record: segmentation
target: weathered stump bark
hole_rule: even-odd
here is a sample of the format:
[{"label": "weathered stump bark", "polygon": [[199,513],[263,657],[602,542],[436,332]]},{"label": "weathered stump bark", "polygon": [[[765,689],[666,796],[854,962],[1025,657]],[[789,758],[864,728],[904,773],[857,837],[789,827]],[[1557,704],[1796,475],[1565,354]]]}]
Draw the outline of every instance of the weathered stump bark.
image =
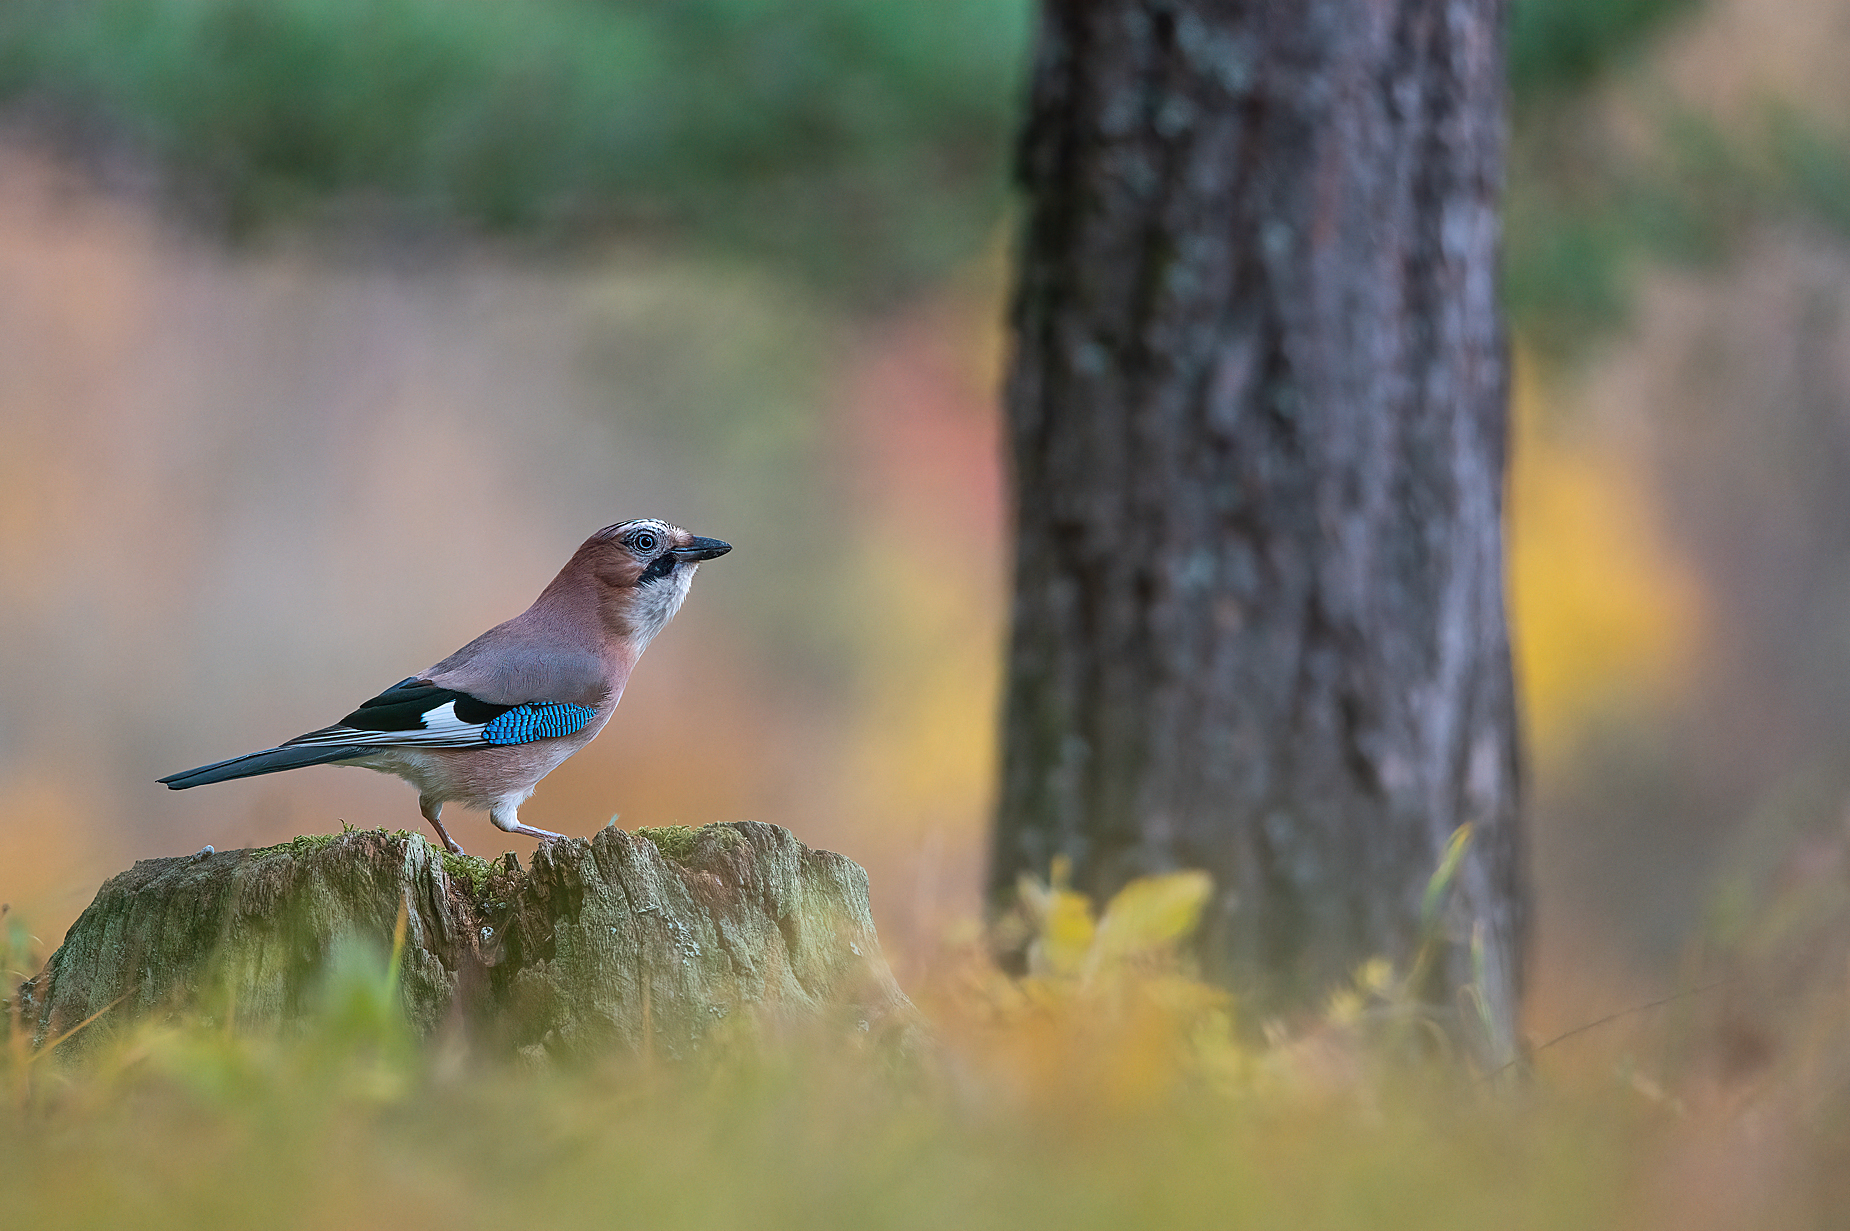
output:
[{"label": "weathered stump bark", "polygon": [[281,846],[139,862],[104,885],[41,972],[19,989],[20,1018],[41,1045],[107,1007],[108,1011],[64,1046],[81,1052],[127,1022],[150,1015],[230,1016],[240,1029],[288,1028],[311,1010],[334,951],[355,940],[389,950],[401,907],[407,918],[399,987],[409,1022],[422,1035],[454,1027],[492,1049],[573,1058],[617,1051],[679,1056],[695,1052],[716,1030],[749,1035],[809,1028],[870,1034],[902,1050],[918,1045],[923,1027],[879,951],[863,869],[839,854],[808,850],[787,831],[761,822],[632,833],[608,827],[595,837],[544,844],[524,872],[512,855],[499,862],[446,855],[416,835],[368,831],[299,839]]}]

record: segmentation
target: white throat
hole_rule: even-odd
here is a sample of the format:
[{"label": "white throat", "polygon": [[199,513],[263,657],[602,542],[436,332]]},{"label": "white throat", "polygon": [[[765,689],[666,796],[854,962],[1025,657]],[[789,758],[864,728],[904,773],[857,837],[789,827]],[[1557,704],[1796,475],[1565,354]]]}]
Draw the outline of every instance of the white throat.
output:
[{"label": "white throat", "polygon": [[631,613],[633,632],[632,636],[638,655],[672,618],[686,599],[697,564],[689,563],[679,566],[668,576],[635,587],[636,598]]}]

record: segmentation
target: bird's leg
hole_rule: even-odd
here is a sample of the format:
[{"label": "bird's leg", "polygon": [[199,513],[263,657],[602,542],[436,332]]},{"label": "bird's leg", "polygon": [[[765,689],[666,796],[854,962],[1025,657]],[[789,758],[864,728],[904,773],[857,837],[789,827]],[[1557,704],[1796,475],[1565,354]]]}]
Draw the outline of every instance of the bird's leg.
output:
[{"label": "bird's leg", "polygon": [[528,826],[518,821],[517,814],[517,804],[509,803],[500,803],[493,806],[490,811],[490,821],[498,828],[506,832],[520,834],[544,840],[564,840],[565,835]]},{"label": "bird's leg", "polygon": [[419,799],[420,810],[422,815],[437,833],[446,850],[457,855],[465,855],[464,849],[447,833],[439,818],[443,802],[421,795]]}]

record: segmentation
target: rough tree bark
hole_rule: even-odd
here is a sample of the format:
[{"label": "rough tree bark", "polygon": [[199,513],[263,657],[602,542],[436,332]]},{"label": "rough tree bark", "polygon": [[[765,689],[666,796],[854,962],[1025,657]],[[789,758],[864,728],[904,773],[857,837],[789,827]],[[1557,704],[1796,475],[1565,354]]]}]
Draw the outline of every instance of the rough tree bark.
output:
[{"label": "rough tree bark", "polygon": [[1408,959],[1421,939],[1420,897],[1454,827],[1471,822],[1475,837],[1452,894],[1445,950],[1430,993],[1444,1001],[1474,983],[1490,1008],[1492,1052],[1509,1049],[1525,909],[1517,808],[1518,766],[1500,548],[1508,373],[1497,291],[1504,74],[1501,0],[1046,0],[1018,169],[1027,195],[1008,390],[1018,538],[1001,797],[989,873],[992,904],[1006,906],[1019,873],[1046,875],[1054,855],[1071,857],[1076,887],[1104,896],[1134,875],[1180,866],[1210,870],[1219,890],[1202,938],[1207,965],[1266,1013],[1305,1004],[1372,954]]},{"label": "rough tree bark", "polygon": [[807,849],[786,830],[755,821],[633,834],[607,827],[594,838],[543,844],[530,867],[447,855],[414,835],[367,831],[197,857],[145,860],[105,884],[40,974],[20,988],[21,1018],[39,1045],[106,1011],[63,1046],[80,1053],[122,1024],[148,1014],[231,1015],[241,1029],[289,1028],[314,1006],[331,954],[345,938],[387,950],[402,906],[407,924],[399,984],[408,1019],[424,1035],[452,1025],[489,1050],[519,1050],[530,1056],[577,1057],[625,1051],[668,1057],[696,1052],[717,1030],[736,1042],[769,1030],[816,1028],[907,1052],[921,1044],[921,1022],[882,958],[871,917],[864,870],[840,855]]}]

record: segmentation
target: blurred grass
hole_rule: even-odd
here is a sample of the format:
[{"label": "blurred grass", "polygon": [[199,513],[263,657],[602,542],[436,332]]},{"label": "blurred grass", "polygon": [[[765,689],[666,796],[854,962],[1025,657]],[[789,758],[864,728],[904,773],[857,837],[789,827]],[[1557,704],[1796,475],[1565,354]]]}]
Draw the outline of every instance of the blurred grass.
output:
[{"label": "blurred grass", "polygon": [[11,1223],[40,1227],[249,1225],[315,1227],[544,1225],[970,1227],[1062,1226],[1587,1227],[1617,1225],[1630,1149],[1616,1140],[1618,1121],[1588,1127],[1585,1109],[1488,1098],[1451,1067],[1395,1068],[1375,1061],[1345,1028],[1260,1049],[1235,1042],[1225,994],[1193,981],[1174,951],[1204,899],[1198,873],[1138,883],[1093,923],[1084,900],[1043,885],[1047,939],[1028,978],[1007,980],[969,950],[926,999],[942,1030],[943,1055],[922,1071],[896,1072],[884,1057],[816,1037],[769,1056],[718,1056],[677,1069],[619,1060],[583,1068],[522,1068],[469,1056],[454,1037],[416,1048],[396,1014],[390,963],[357,945],[332,964],[321,1009],[296,1038],[234,1036],[194,1021],[122,1029],[84,1068],[60,1067],[13,1030],[0,1057],[0,1191]]},{"label": "blurred grass", "polygon": [[[1370,1231],[1466,1227],[1573,1229],[1828,1225],[1834,1193],[1827,1176],[1847,1084],[1820,1047],[1705,1095],[1705,1064],[1685,1058],[1673,1077],[1640,1061],[1662,1046],[1538,1072],[1528,1082],[1486,1082],[1445,1053],[1406,1048],[1394,973],[1372,962],[1319,1019],[1269,1025],[1262,1044],[1232,1030],[1233,999],[1194,980],[1175,947],[1192,927],[1206,888],[1190,873],[1138,882],[1093,919],[1090,904],[1051,884],[1028,895],[1038,939],[1027,977],[1001,976],[972,944],[950,945],[937,977],[918,991],[940,1034],[937,1056],[901,1069],[871,1047],[800,1037],[770,1055],[715,1054],[679,1067],[619,1059],[578,1067],[515,1065],[472,1054],[458,1036],[416,1046],[397,1012],[391,961],[357,943],[331,964],[321,1008],[292,1038],[230,1034],[190,1020],[121,1029],[80,1068],[34,1052],[16,1027],[0,1046],[0,1192],[10,1225],[41,1227],[453,1227],[528,1226],[987,1228],[1251,1227]],[[1839,987],[1808,1019],[1841,1031],[1845,996]]]}]

